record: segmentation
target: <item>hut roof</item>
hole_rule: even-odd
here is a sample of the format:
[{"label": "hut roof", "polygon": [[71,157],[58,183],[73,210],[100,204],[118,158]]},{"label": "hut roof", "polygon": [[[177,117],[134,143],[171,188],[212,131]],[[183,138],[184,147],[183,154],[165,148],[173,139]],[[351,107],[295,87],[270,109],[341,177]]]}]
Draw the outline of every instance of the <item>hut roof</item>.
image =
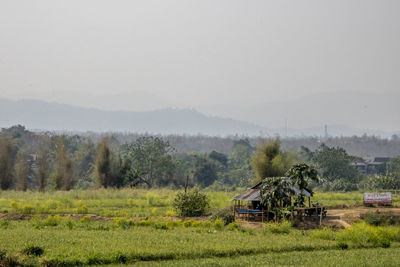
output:
[{"label": "hut roof", "polygon": [[[262,184],[261,182],[257,184],[244,192],[243,193],[232,198],[231,201],[235,200],[246,201],[260,201],[260,189]],[[297,186],[292,186],[289,188],[294,191],[294,195],[296,195],[300,194],[300,191]],[[302,194],[307,197],[311,197],[311,193],[308,191],[303,189]]]}]

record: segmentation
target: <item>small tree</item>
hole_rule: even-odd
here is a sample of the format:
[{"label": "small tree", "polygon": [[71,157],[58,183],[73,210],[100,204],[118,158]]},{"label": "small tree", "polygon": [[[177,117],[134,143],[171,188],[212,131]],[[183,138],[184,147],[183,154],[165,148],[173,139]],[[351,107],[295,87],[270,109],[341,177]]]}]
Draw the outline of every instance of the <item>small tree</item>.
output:
[{"label": "small tree", "polygon": [[61,190],[71,190],[73,183],[73,168],[72,161],[66,150],[65,143],[65,136],[56,136],[56,164],[57,162],[55,181],[56,189]]},{"label": "small tree", "polygon": [[177,213],[181,216],[187,216],[191,217],[196,216],[203,216],[209,207],[209,200],[206,194],[202,193],[197,189],[193,189],[186,192],[182,191],[177,193],[173,202],[173,206]]},{"label": "small tree", "polygon": [[5,190],[9,189],[12,186],[13,182],[14,157],[15,147],[12,140],[6,137],[0,137],[0,189]]},{"label": "small tree", "polygon": [[267,177],[279,177],[284,175],[285,173],[296,160],[296,154],[288,152],[284,152],[281,150],[279,137],[273,141],[266,142],[262,142],[252,159],[252,165],[258,180],[259,181]]},{"label": "small tree", "polygon": [[44,141],[43,140],[40,144],[38,152],[37,167],[36,175],[37,177],[38,188],[40,192],[44,192],[47,184],[48,178],[50,174],[51,170],[50,163],[51,157],[50,150],[48,142]]},{"label": "small tree", "polygon": [[16,189],[22,191],[26,191],[28,187],[28,178],[29,172],[28,157],[26,153],[20,150],[18,152],[15,167],[15,175],[17,180]]},{"label": "small tree", "polygon": [[[285,208],[291,208],[291,203],[286,203],[286,202],[294,193],[288,179],[281,177],[268,177],[263,180],[260,190],[260,194],[261,202],[263,205],[268,207],[268,210],[275,214],[275,220],[278,220],[281,216],[285,209]],[[285,204],[290,204],[286,206]]]},{"label": "small tree", "polygon": [[308,187],[308,182],[311,181],[318,181],[317,172],[315,169],[304,163],[300,163],[302,164],[297,164],[292,167],[286,174],[290,179],[291,184],[299,189],[300,193],[295,196],[295,199],[294,206],[299,207],[297,206],[303,207],[304,205],[304,195],[303,191],[306,190],[312,195],[313,194],[312,190]]},{"label": "small tree", "polygon": [[112,180],[111,173],[111,152],[109,147],[109,143],[107,138],[103,138],[99,144],[97,150],[97,155],[95,167],[95,174],[98,185],[106,188],[111,185]]}]

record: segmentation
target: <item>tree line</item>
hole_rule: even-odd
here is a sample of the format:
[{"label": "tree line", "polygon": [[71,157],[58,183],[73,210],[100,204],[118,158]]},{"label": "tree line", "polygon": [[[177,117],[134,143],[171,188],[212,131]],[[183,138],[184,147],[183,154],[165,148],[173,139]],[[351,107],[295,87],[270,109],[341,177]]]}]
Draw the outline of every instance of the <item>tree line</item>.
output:
[{"label": "tree line", "polygon": [[106,135],[96,138],[86,135],[70,135],[50,133],[37,133],[26,130],[22,125],[3,129],[0,133],[0,189],[5,190],[10,189],[43,191],[53,189],[59,190],[82,189],[104,187],[164,187],[177,188],[198,186],[209,187],[218,190],[250,186],[268,177],[283,177],[294,164],[307,163],[318,171],[318,182],[310,180],[310,185],[325,190],[342,191],[364,189],[400,189],[400,157],[393,157],[386,167],[385,172],[378,175],[365,175],[355,168],[353,162],[357,157],[348,154],[344,148],[323,143],[314,149],[303,146],[296,150],[287,149],[279,138],[271,139],[259,139],[256,144],[248,138],[231,139],[230,153],[222,153],[215,150],[208,152],[192,150],[179,152],[167,137],[146,135],[122,142],[115,135]]}]

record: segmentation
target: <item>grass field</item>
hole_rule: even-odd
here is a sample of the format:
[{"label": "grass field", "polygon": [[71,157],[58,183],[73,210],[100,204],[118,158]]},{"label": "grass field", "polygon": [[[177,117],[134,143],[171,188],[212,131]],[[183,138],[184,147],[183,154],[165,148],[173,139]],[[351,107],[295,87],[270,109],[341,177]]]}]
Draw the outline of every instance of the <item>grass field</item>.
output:
[{"label": "grass field", "polygon": [[[106,217],[138,217],[159,216],[174,215],[171,203],[176,191],[165,189],[142,190],[140,189],[123,189],[119,190],[115,189],[86,190],[56,191],[42,193],[36,192],[0,191],[0,213],[17,214],[93,214]],[[318,201],[324,205],[329,207],[354,206],[362,206],[362,193],[358,192],[336,193],[331,192],[325,193],[317,192],[312,199],[312,203]],[[208,193],[211,203],[211,209],[222,208],[231,204],[230,199],[241,192],[218,192],[212,191]],[[393,195],[394,205],[400,205],[400,195]]]},{"label": "grass field", "polygon": [[[42,193],[36,192],[0,191],[0,213],[17,214],[93,214],[106,217],[137,217],[158,216],[173,215],[173,209],[171,205],[173,198],[177,191],[165,189],[142,190],[138,189],[123,189],[119,190],[115,189],[86,190],[56,191]],[[211,209],[222,208],[230,204],[229,199],[238,192],[209,192]]]},{"label": "grass field", "polygon": [[[140,265],[171,266],[256,266],[274,265],[314,266],[323,264],[329,266],[397,266],[400,259],[400,228],[391,226],[377,227],[361,222],[354,224],[352,228],[336,231],[328,228],[304,231],[292,229],[286,222],[279,225],[269,224],[263,229],[242,228],[237,222],[224,227],[223,221],[210,221],[205,218],[201,221],[189,220],[184,221],[169,217],[174,215],[171,203],[176,191],[165,189],[151,190],[124,189],[120,190],[108,189],[64,192],[59,191],[42,193],[30,192],[0,191],[0,212],[3,218],[0,222],[0,266],[8,266],[4,262],[14,260],[28,265],[61,266],[117,264],[126,263]],[[362,204],[362,193],[316,193],[314,200],[328,206],[358,206]],[[207,192],[211,202],[211,209],[222,208],[230,205],[229,199],[239,192]],[[9,216],[16,214],[31,214],[24,220],[8,220]],[[45,253],[39,256],[27,255],[39,248]],[[109,218],[94,218],[91,214]]]},{"label": "grass field", "polygon": [[[7,251],[8,255],[14,255],[19,262],[52,266],[65,266],[128,263],[171,265],[201,265],[217,264],[229,266],[236,264],[244,264],[251,262],[255,265],[263,265],[263,258],[268,262],[283,262],[282,253],[290,254],[289,261],[295,263],[300,261],[296,255],[304,255],[310,257],[310,252],[317,252],[321,260],[329,251],[340,258],[341,249],[367,254],[381,247],[394,249],[400,252],[400,238],[399,229],[388,227],[376,227],[360,224],[349,230],[334,231],[327,229],[308,231],[302,231],[289,229],[284,225],[276,225],[260,229],[243,229],[236,225],[223,226],[223,224],[207,222],[187,224],[173,221],[163,220],[155,221],[149,220],[121,222],[121,219],[105,222],[95,222],[84,219],[78,221],[57,216],[44,219],[34,218],[28,221],[8,221],[2,220],[0,224],[1,250]],[[35,247],[43,249],[44,254],[36,257],[26,255],[29,250]],[[396,256],[385,260],[395,263],[400,257]],[[350,260],[349,264],[356,262],[355,258]],[[369,248],[366,250],[353,250],[359,248]]]}]

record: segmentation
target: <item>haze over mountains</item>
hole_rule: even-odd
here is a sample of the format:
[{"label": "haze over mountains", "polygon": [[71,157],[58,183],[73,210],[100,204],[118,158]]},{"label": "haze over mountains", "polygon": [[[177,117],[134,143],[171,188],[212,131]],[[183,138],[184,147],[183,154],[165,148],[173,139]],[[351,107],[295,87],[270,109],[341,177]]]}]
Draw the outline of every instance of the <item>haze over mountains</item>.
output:
[{"label": "haze over mountains", "polygon": [[[387,137],[400,132],[397,127],[400,123],[400,109],[397,103],[398,95],[349,92],[323,93],[296,99],[289,99],[285,102],[269,102],[256,99],[254,105],[238,104],[227,105],[221,104],[200,104],[195,106],[179,102],[178,98],[167,99],[144,92],[95,96],[86,93],[72,92],[52,94],[51,92],[34,95],[35,100],[21,100],[21,97],[13,96],[14,100],[8,99],[0,99],[0,127],[6,127],[15,124],[22,124],[31,129],[78,131],[123,131],[162,134],[171,134],[242,135],[254,136],[258,135],[271,136],[278,134],[282,136],[324,136],[326,124],[330,136],[346,136],[367,134]],[[46,102],[36,99],[46,99]]]},{"label": "haze over mountains", "polygon": [[187,134],[228,135],[240,134],[253,135],[258,135],[265,128],[249,123],[227,119],[206,116],[194,110],[184,109],[163,109],[151,111],[138,112],[132,111],[111,111],[89,108],[85,108],[69,105],[45,102],[36,100],[15,100],[0,99],[0,126],[4,127],[16,124],[21,124],[31,129],[67,131],[92,131],[131,132],[161,134]]}]

